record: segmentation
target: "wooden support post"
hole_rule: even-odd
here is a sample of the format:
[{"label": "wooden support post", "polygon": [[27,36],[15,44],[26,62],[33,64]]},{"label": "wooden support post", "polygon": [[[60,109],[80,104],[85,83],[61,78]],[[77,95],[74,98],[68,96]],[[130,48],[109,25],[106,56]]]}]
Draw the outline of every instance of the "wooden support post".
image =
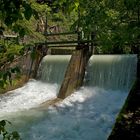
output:
[{"label": "wooden support post", "polygon": [[140,82],[140,54],[138,54],[138,58],[137,71],[137,78]]},{"label": "wooden support post", "polygon": [[91,50],[90,55],[95,54],[97,54],[97,48],[95,46],[95,39],[96,35],[93,31],[91,34],[91,41],[92,39],[91,46]]},{"label": "wooden support post", "polygon": [[[91,43],[90,55],[92,55],[93,54],[94,44],[92,41]],[[93,31],[91,34],[91,40],[93,40],[95,37]]]},{"label": "wooden support post", "polygon": [[82,86],[85,73],[86,66],[89,58],[89,52],[87,48],[89,47],[83,47],[85,48],[78,46],[78,48],[73,54],[69,63],[66,73],[65,72],[65,77],[61,86],[58,96],[58,98],[62,98],[63,99],[70,95],[72,93],[76,90],[81,86]]},{"label": "wooden support post", "polygon": [[47,53],[48,48],[45,46],[39,45],[35,47],[35,56],[36,54],[35,60],[34,60],[32,65],[33,65],[31,68],[31,72],[33,69],[33,73],[32,76],[30,72],[29,77],[31,77],[36,78],[38,69],[39,67],[39,65],[42,59]]}]

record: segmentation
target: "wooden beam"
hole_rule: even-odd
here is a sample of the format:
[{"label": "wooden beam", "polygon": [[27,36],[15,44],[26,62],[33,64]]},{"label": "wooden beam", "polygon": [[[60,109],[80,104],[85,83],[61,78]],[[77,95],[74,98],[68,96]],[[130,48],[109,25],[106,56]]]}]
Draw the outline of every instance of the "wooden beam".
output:
[{"label": "wooden beam", "polygon": [[69,47],[67,48],[73,47],[77,47],[77,44],[71,44],[69,45],[48,45],[49,48],[54,48],[59,47],[57,48],[63,47],[61,48],[66,47],[66,48]]},{"label": "wooden beam", "polygon": [[48,34],[50,33],[44,34],[47,36],[51,36],[64,35],[68,35],[79,34],[76,32],[64,32],[62,33],[52,33]]},{"label": "wooden beam", "polygon": [[9,35],[4,34],[3,36],[5,39],[8,38],[17,38],[19,36],[17,35],[13,35],[7,34]]},{"label": "wooden beam", "polygon": [[66,71],[65,76],[60,89],[59,91],[58,98],[64,99],[65,98],[71,94],[76,90],[82,85],[85,73],[85,71],[88,61],[89,57],[89,53],[87,48],[83,48],[85,49],[75,50],[71,57],[69,64]]},{"label": "wooden beam", "polygon": [[92,40],[80,40],[79,42],[76,40],[72,41],[57,41],[51,42],[47,42],[45,43],[49,45],[50,44],[67,44],[78,43],[76,44],[80,43],[82,44],[83,43],[92,43],[94,41]]}]

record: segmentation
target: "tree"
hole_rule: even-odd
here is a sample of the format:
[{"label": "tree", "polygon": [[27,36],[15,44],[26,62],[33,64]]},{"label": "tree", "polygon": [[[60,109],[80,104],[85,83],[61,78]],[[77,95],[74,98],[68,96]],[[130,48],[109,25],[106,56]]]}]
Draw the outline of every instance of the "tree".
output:
[{"label": "tree", "polygon": [[63,0],[59,0],[60,5],[65,5],[65,9],[69,12],[74,11],[78,11],[79,9],[79,19],[75,22],[73,27],[75,27],[75,29],[78,25],[80,29],[84,31],[85,35],[85,37],[89,35],[92,31],[96,37],[96,41],[99,47],[98,48],[99,53],[134,53],[134,49],[135,49],[135,53],[138,48],[139,48],[140,38],[140,1],[138,0],[85,0],[69,0],[65,1]]},{"label": "tree", "polygon": [[18,132],[17,131],[9,132],[7,131],[5,127],[6,127],[6,124],[10,124],[11,126],[11,122],[10,122],[6,120],[2,120],[1,122],[0,120],[0,135],[4,136],[3,137],[3,140],[20,140],[20,136]]},{"label": "tree", "polygon": [[[0,3],[0,52],[0,60],[1,58],[0,65],[0,87],[4,88],[5,85],[10,82],[11,84],[11,80],[12,74],[19,73],[19,69],[17,67],[4,70],[3,72],[3,69],[7,63],[11,62],[18,56],[22,55],[25,52],[23,51],[29,43],[30,44],[34,45],[34,43],[41,41],[45,41],[45,37],[42,33],[37,31],[37,25],[39,21],[42,17],[42,13],[46,14],[46,10],[48,10],[49,9],[47,5],[42,5],[38,4],[35,0],[31,0],[27,1],[23,0],[1,0]],[[5,34],[13,34],[19,38],[18,40],[12,41],[5,41]]]},{"label": "tree", "polygon": [[[17,24],[18,22],[16,21],[21,20],[25,20],[23,19],[29,20],[33,15],[36,18],[38,18],[38,14],[37,12],[32,5],[36,2],[33,0],[27,0],[29,1],[21,0],[1,0],[0,3],[0,12],[1,10],[0,16],[1,26],[4,30],[5,27],[11,28],[11,30],[12,30],[19,33],[20,35],[24,35],[24,31],[25,29],[21,26]],[[3,25],[4,24],[6,25]]]}]

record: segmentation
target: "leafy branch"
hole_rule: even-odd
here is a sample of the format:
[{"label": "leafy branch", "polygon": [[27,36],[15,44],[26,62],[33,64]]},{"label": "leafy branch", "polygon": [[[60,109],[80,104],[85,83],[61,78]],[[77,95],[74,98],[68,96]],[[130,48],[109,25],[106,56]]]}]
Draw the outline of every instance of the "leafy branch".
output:
[{"label": "leafy branch", "polygon": [[6,125],[8,124],[12,125],[10,124],[12,123],[6,120],[2,120],[1,122],[0,120],[0,134],[3,138],[3,140],[21,140],[19,133],[17,131],[9,132],[6,130]]}]

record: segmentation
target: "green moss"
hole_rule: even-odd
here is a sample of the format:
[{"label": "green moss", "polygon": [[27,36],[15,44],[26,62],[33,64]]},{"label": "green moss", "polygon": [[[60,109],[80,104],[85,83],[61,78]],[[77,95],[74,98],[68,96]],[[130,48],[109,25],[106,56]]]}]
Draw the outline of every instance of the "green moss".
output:
[{"label": "green moss", "polygon": [[16,77],[16,79],[12,80],[12,84],[8,84],[4,86],[6,87],[2,88],[4,89],[0,88],[0,94],[3,94],[11,90],[13,90],[22,86],[26,83],[28,79],[27,76],[23,75],[19,77]]}]

